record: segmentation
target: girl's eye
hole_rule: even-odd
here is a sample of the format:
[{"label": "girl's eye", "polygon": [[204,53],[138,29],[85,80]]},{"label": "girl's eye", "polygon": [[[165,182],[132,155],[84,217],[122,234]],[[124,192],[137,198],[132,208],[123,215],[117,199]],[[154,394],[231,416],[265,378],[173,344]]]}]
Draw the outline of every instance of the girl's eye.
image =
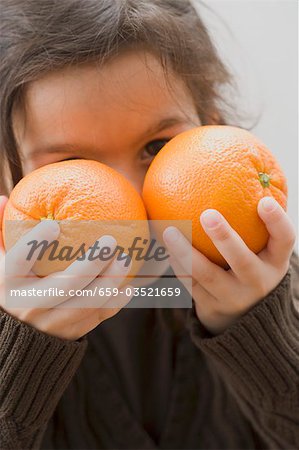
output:
[{"label": "girl's eye", "polygon": [[68,157],[70,158],[66,158],[60,161],[67,161],[72,160],[81,159],[83,158],[73,157]]},{"label": "girl's eye", "polygon": [[170,139],[161,139],[159,140],[155,140],[148,143],[145,147],[145,148],[147,152],[150,156],[156,156],[157,154],[162,148]]}]

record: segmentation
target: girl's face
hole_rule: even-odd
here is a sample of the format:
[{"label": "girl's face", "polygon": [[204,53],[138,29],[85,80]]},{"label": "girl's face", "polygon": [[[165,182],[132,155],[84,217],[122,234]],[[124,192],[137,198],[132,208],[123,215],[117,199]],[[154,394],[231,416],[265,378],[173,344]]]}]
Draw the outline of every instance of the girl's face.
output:
[{"label": "girl's face", "polygon": [[162,67],[156,58],[150,54],[139,51],[127,51],[100,68],[95,65],[86,65],[76,68],[69,68],[54,72],[30,84],[27,88],[25,96],[25,111],[16,108],[13,118],[15,134],[21,150],[25,174],[41,166],[66,159],[79,158],[97,160],[115,169],[129,179],[138,191],[141,192],[144,177],[151,161],[165,143],[177,134],[200,124],[193,101],[182,81],[173,74],[170,78],[171,91],[169,90]]}]

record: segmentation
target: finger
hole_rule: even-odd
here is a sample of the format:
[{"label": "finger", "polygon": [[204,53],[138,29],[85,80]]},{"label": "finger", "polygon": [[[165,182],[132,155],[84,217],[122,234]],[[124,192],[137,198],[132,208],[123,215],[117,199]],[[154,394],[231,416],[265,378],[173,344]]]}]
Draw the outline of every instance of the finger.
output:
[{"label": "finger", "polygon": [[[131,269],[132,263],[128,256],[123,253],[122,255],[122,259],[116,258],[113,262],[103,274],[100,280],[96,280],[91,284],[91,288],[99,282],[99,287],[105,292],[112,292],[116,287],[123,293],[125,288],[118,288],[125,279]],[[118,307],[117,301],[118,297],[111,295],[106,295],[105,300],[102,304],[102,307],[105,308],[108,301],[110,306],[108,307]]]},{"label": "finger", "polygon": [[259,215],[265,224],[270,236],[266,247],[259,255],[262,259],[266,259],[273,264],[280,264],[289,259],[293,250],[296,238],[296,233],[295,228],[286,212],[284,210],[274,198],[270,197],[264,197],[259,202],[257,211]]},{"label": "finger", "polygon": [[175,260],[179,262],[180,266],[184,269],[187,274],[191,274],[194,279],[209,293],[217,298],[223,296],[223,286],[231,286],[232,280],[231,274],[212,262],[200,252],[194,248],[181,232],[173,226],[166,228],[163,234],[163,238],[170,254]]},{"label": "finger", "polygon": [[[61,309],[76,309],[78,312],[80,308],[83,313],[88,309],[97,309],[104,306],[110,299],[111,301],[110,306],[113,307],[113,298],[115,302],[115,307],[118,307],[117,303],[117,296],[113,294],[113,289],[118,289],[118,287],[125,278],[131,267],[131,263],[128,266],[124,265],[124,260],[115,259],[112,263],[101,276],[96,278],[90,283],[82,289],[71,289],[73,297],[68,300],[56,305],[56,308]],[[121,288],[118,290],[124,292]],[[78,315],[78,320],[80,319],[80,315]]]},{"label": "finger", "polygon": [[7,253],[5,259],[5,274],[11,277],[22,277],[28,275],[37,259],[38,255],[36,251],[29,259],[28,255],[28,242],[35,240],[39,242],[47,240],[50,243],[58,237],[60,230],[58,223],[53,220],[43,220],[22,237],[20,239]]},{"label": "finger", "polygon": [[[133,295],[134,290],[131,286],[129,290],[123,288],[118,296],[113,297],[108,295],[98,296],[96,291],[93,291],[95,282],[89,285],[86,290],[89,289],[92,295],[91,299],[83,296],[75,296],[57,305],[50,309],[48,307],[46,314],[40,314],[38,318],[38,322],[35,324],[37,328],[47,333],[57,335],[61,335],[61,330],[64,329],[64,336],[78,334],[78,328],[75,324],[85,320],[86,326],[90,326],[91,321],[94,324],[88,331],[100,323],[99,318],[103,320],[109,316],[115,314],[129,302]],[[123,281],[126,275],[131,268],[131,261],[127,266],[125,258],[120,261],[115,259],[106,271],[107,279],[112,279],[113,286],[116,286]],[[107,286],[107,280],[101,283],[102,279],[100,277],[100,287],[104,288],[104,293]],[[108,239],[102,239],[102,242],[108,242]],[[104,313],[100,312],[103,307]],[[110,238],[110,236],[105,236],[105,238]],[[45,302],[43,298],[43,306]]]},{"label": "finger", "polygon": [[107,302],[103,304],[103,305],[100,309],[104,316],[106,314],[105,310],[109,309],[108,313],[110,311],[116,310],[114,311],[116,312],[123,308],[129,303],[132,298],[134,294],[134,290],[133,286],[129,285],[127,285],[119,289],[119,294],[116,296],[110,296],[110,297]]},{"label": "finger", "polygon": [[[217,299],[203,288],[200,284],[193,279],[192,284],[187,278],[181,278],[180,280],[185,287],[189,292],[193,299],[194,300],[197,314],[200,319],[201,320],[206,322],[209,315],[211,315],[212,311],[216,309],[218,305],[219,300]],[[181,274],[183,270],[178,261],[171,261],[171,265],[173,269],[175,274],[177,273]]]},{"label": "finger", "polygon": [[[66,339],[77,339],[85,335],[95,328],[101,323],[117,314],[128,304],[132,297],[135,289],[131,286],[127,285],[124,289],[123,293],[118,295],[117,303],[118,307],[111,307],[110,300],[102,307],[98,309],[88,310],[87,308],[87,316],[79,321],[75,322],[65,330]],[[126,292],[131,294],[130,295],[126,295],[125,291]],[[55,322],[55,328],[57,323]]]},{"label": "finger", "polygon": [[4,209],[6,204],[8,200],[6,196],[1,195],[0,198],[0,252],[3,253],[4,253],[5,249],[4,250],[4,245],[2,233],[3,229],[3,219]]},{"label": "finger", "polygon": [[[207,291],[199,284],[197,280],[189,275],[184,269],[179,262],[179,261],[171,257],[170,256],[169,261],[174,272],[176,276],[179,280],[186,288],[193,298],[195,292],[198,292],[203,294],[207,294]],[[199,289],[196,289],[197,285]]]},{"label": "finger", "polygon": [[[115,238],[109,235],[105,235],[95,241],[94,246],[88,251],[86,253],[84,258],[75,261],[63,271],[51,274],[45,278],[41,279],[36,283],[35,287],[49,293],[49,296],[45,296],[42,300],[43,304],[42,306],[46,308],[52,308],[58,305],[63,304],[68,307],[66,303],[70,298],[73,299],[71,292],[79,291],[82,290],[92,282],[111,262],[108,257],[101,258],[101,248],[111,248],[111,255],[117,244]],[[54,296],[56,295],[51,296],[53,291],[48,291],[49,289],[55,287],[55,292],[63,291],[64,295],[60,297]],[[97,249],[95,252],[93,248]]]},{"label": "finger", "polygon": [[201,224],[205,231],[212,241],[215,246],[227,262],[233,272],[240,281],[246,282],[250,281],[256,277],[260,270],[260,261],[257,255],[249,249],[237,232],[233,229],[225,219],[217,210],[211,209],[207,209],[201,214],[200,219]]},{"label": "finger", "polygon": [[117,296],[118,298],[117,302],[118,307],[109,307],[109,299],[104,305],[99,308],[81,308],[77,309],[73,308],[69,308],[61,309],[57,307],[50,310],[47,315],[41,316],[38,324],[38,328],[47,333],[56,335],[61,335],[61,331],[63,328],[64,338],[73,340],[81,337],[89,332],[102,322],[118,313],[123,307],[127,305],[133,296],[134,290],[132,286],[127,285],[128,290]]},{"label": "finger", "polygon": [[177,228],[173,226],[169,226],[164,230],[163,235],[163,239],[170,254],[172,261],[179,260],[181,268],[184,268],[184,273],[192,276],[193,272],[192,261],[192,246],[190,242],[186,238]]}]

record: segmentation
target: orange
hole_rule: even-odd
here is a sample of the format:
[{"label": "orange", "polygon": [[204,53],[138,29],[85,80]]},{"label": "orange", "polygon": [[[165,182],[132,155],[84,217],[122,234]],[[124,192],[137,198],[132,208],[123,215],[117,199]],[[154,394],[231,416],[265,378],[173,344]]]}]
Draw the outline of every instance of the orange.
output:
[{"label": "orange", "polygon": [[287,199],[287,188],[286,179],[279,165],[267,147],[252,134],[244,129],[230,126],[202,126],[181,133],[167,143],[155,158],[150,166],[145,179],[142,195],[150,220],[187,220],[192,222],[192,245],[218,265],[227,267],[227,263],[204,231],[199,220],[201,213],[208,208],[213,208],[220,212],[253,252],[257,253],[265,247],[268,237],[268,233],[264,224],[257,212],[257,204],[263,196],[273,196],[285,210]]},{"label": "orange", "polygon": [[[25,176],[14,188],[4,211],[4,242],[6,250],[12,247],[21,236],[43,219],[56,219],[60,225],[59,246],[55,255],[61,254],[62,258],[54,260],[47,260],[51,249],[47,250],[41,260],[36,262],[33,269],[38,276],[45,276],[54,272],[64,270],[76,257],[67,261],[65,257],[71,255],[68,251],[68,246],[77,251],[83,243],[86,250],[103,234],[113,235],[120,246],[128,253],[135,237],[149,240],[149,233],[146,210],[139,194],[127,179],[111,168],[98,162],[89,160],[71,160],[50,164],[42,167]],[[133,257],[132,262],[131,276],[135,275],[142,265],[142,261],[136,261]]]}]

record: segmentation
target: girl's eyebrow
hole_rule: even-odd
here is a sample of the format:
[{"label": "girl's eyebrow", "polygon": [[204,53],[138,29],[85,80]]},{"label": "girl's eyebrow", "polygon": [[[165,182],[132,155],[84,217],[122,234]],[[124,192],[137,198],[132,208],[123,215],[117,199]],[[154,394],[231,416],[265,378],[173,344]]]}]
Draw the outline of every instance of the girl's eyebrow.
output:
[{"label": "girl's eyebrow", "polygon": [[168,117],[161,120],[160,120],[153,125],[152,125],[148,128],[144,134],[144,137],[148,136],[148,135],[156,133],[162,131],[167,128],[174,125],[185,122],[187,121],[187,117],[184,117],[176,116],[174,117]]},{"label": "girl's eyebrow", "polygon": [[[94,146],[92,148],[88,145],[87,147],[81,144],[63,142],[61,143],[57,143],[42,145],[29,152],[28,156],[31,158],[41,153],[66,153],[70,151],[91,150],[100,150]],[[185,123],[188,121],[186,117],[175,116],[177,117],[168,117],[158,121],[150,126],[145,132],[142,137],[138,138],[137,144],[141,141],[154,134],[162,131],[174,125]]]}]

